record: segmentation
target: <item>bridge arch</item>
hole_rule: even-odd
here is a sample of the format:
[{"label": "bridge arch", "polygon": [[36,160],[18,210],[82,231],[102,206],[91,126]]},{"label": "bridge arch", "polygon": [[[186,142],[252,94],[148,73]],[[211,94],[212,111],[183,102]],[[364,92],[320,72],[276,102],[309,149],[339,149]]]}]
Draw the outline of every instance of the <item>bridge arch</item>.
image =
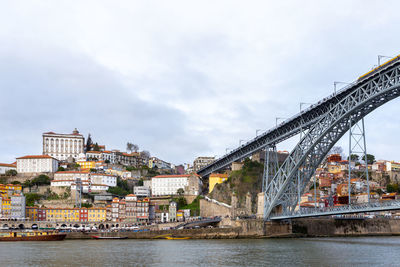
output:
[{"label": "bridge arch", "polygon": [[19,223],[18,228],[22,230],[23,229],[25,229],[25,225],[24,224],[20,224]]},{"label": "bridge arch", "polygon": [[[353,125],[375,109],[400,95],[400,71],[398,66],[389,70],[365,83],[354,91],[321,117],[318,122],[314,125],[296,146],[282,165],[276,174],[268,184],[265,193],[264,203],[265,207],[264,212],[264,218],[268,219],[273,211],[279,208],[280,212],[289,214],[293,212],[298,200],[297,188],[301,188],[301,193],[303,193],[307,184],[314,173],[316,168],[323,160],[329,151],[333,146],[350,128]],[[300,173],[301,179],[297,182],[296,176]]]},{"label": "bridge arch", "polygon": [[32,223],[31,229],[38,229],[38,226],[35,222],[33,225]]}]

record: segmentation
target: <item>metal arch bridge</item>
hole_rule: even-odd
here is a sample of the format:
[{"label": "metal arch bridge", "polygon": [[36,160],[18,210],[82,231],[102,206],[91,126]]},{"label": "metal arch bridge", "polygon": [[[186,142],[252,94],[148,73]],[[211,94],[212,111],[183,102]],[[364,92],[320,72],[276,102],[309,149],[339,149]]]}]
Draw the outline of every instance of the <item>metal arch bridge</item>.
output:
[{"label": "metal arch bridge", "polygon": [[349,213],[384,210],[400,209],[400,203],[396,202],[389,204],[382,205],[378,203],[370,204],[359,209],[355,209],[350,206],[345,210],[333,210],[321,212],[317,210],[307,214],[299,214],[295,209],[301,195],[305,189],[316,169],[336,142],[354,125],[375,109],[400,95],[400,65],[398,59],[390,64],[386,64],[369,76],[354,83],[335,94],[328,97],[288,120],[235,150],[197,172],[204,177],[212,172],[225,167],[235,161],[251,155],[264,148],[274,147],[278,143],[307,129],[308,131],[289,155],[282,166],[267,170],[264,175],[263,188],[265,193],[264,202],[264,219],[277,219]]},{"label": "metal arch bridge", "polygon": [[[350,84],[337,92],[321,100],[317,103],[312,105],[306,109],[286,120],[280,124],[267,131],[228,153],[214,161],[214,162],[201,169],[196,173],[203,177],[207,176],[214,172],[227,167],[234,162],[248,157],[272,144],[277,144],[290,138],[291,137],[296,135],[303,131],[307,130],[319,120],[321,116],[325,114],[334,107],[342,100],[348,96],[367,81],[363,81]],[[388,66],[380,70],[382,71],[390,67]]]}]

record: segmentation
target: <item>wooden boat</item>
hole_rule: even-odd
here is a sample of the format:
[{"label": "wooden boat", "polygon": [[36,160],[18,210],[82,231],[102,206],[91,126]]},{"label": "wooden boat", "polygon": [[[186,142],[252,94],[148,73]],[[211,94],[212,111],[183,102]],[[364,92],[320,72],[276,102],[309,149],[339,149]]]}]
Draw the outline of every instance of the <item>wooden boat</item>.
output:
[{"label": "wooden boat", "polygon": [[92,235],[92,238],[97,239],[126,239],[129,237],[124,236],[126,237],[116,236],[98,236],[94,235],[93,237]]},{"label": "wooden boat", "polygon": [[190,237],[180,237],[166,236],[165,239],[172,240],[186,240],[192,238]]},{"label": "wooden boat", "polygon": [[14,231],[10,232],[0,232],[0,241],[57,241],[64,240],[66,236],[67,235],[63,233],[59,233],[55,231]]}]

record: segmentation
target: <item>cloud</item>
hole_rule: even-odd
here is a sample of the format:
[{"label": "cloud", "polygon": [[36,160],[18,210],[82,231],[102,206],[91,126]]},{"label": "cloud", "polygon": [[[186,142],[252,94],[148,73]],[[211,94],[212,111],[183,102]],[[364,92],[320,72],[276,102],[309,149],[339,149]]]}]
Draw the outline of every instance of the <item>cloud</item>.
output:
[{"label": "cloud", "polygon": [[[395,33],[400,20],[396,11],[399,5],[396,1],[388,1],[384,6],[375,1],[338,1],[332,2],[310,1],[203,1],[199,2],[189,1],[83,1],[72,4],[68,1],[36,1],[13,1],[2,5],[0,17],[0,85],[2,96],[0,111],[2,131],[0,138],[0,161],[11,162],[15,156],[41,153],[41,133],[45,131],[69,132],[76,127],[86,135],[89,131],[98,142],[113,148],[124,149],[126,141],[132,141],[153,154],[173,163],[191,162],[198,155],[224,155],[226,147],[235,148],[240,140],[254,138],[256,129],[267,129],[275,125],[275,117],[290,117],[299,111],[299,102],[315,102],[333,92],[333,81],[352,81],[376,64],[376,54],[395,55],[398,51],[399,38]],[[368,126],[369,150],[380,158],[399,159],[397,145],[388,152],[383,143],[396,144],[396,112],[395,104],[389,104],[370,116],[374,119]],[[280,149],[288,149],[295,144],[294,140],[281,145]],[[376,121],[388,131],[378,131]]]}]

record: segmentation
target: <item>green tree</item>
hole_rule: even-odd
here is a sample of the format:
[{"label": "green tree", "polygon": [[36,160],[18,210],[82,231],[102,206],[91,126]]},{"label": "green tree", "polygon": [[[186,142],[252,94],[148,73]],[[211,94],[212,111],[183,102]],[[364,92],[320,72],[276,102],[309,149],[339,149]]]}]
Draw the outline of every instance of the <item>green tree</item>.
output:
[{"label": "green tree", "polygon": [[177,191],[177,193],[180,197],[181,196],[184,194],[184,189],[183,188],[179,188]]},{"label": "green tree", "polygon": [[36,193],[27,193],[25,194],[26,202],[26,206],[34,206],[35,202],[35,201],[39,201],[40,200],[42,196]]},{"label": "green tree", "polygon": [[46,175],[42,174],[32,180],[32,184],[37,186],[42,185],[49,185],[50,183],[50,178]]},{"label": "green tree", "polygon": [[187,205],[187,203],[186,199],[182,196],[180,197],[176,200],[179,210],[180,209],[185,206]]},{"label": "green tree", "polygon": [[4,173],[8,176],[16,176],[17,175],[17,171],[12,169],[5,172],[7,173]]},{"label": "green tree", "polygon": [[142,177],[138,182],[138,186],[143,186],[144,183]]},{"label": "green tree", "polygon": [[105,161],[106,164],[109,164],[110,162],[107,158]]},{"label": "green tree", "polygon": [[100,151],[100,149],[98,143],[95,143],[93,150],[94,151]]},{"label": "green tree", "polygon": [[65,168],[61,166],[59,166],[57,171],[65,171]]},{"label": "green tree", "polygon": [[[359,155],[355,154],[351,154],[351,158],[350,156],[351,160],[352,161],[358,161],[359,159]],[[349,157],[346,159],[349,160]]]},{"label": "green tree", "polygon": [[367,154],[366,157],[367,157],[367,161],[365,160],[365,156],[363,156],[363,161],[370,165],[374,163],[375,161],[375,156],[371,154]]},{"label": "green tree", "polygon": [[124,196],[128,194],[132,193],[131,189],[129,188],[128,183],[126,180],[122,180],[122,179],[118,177],[117,180],[117,186],[115,187],[110,187],[107,191],[107,192],[121,196]]},{"label": "green tree", "polygon": [[399,188],[400,187],[396,184],[387,184],[387,187],[386,188],[388,193],[391,193],[398,192]]},{"label": "green tree", "polygon": [[92,141],[90,133],[89,134],[87,139],[86,148],[86,152],[91,151],[93,142]]},{"label": "green tree", "polygon": [[15,185],[20,184],[22,183],[18,181],[12,181],[11,184]]}]

